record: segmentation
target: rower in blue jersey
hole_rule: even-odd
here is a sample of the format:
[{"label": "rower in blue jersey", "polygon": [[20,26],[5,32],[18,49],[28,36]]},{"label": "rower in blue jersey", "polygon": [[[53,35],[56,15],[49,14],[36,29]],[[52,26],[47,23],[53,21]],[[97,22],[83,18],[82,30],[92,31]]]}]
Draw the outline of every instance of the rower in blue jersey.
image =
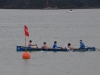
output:
[{"label": "rower in blue jersey", "polygon": [[54,41],[53,49],[61,49],[62,47],[57,46],[57,41]]},{"label": "rower in blue jersey", "polygon": [[80,48],[83,49],[85,48],[85,44],[81,41],[83,40],[80,40]]}]

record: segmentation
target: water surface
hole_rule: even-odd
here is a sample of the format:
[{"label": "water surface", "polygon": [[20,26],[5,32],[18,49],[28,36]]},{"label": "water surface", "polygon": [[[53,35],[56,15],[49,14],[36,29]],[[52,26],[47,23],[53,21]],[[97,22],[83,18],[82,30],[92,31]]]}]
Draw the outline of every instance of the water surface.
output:
[{"label": "water surface", "polygon": [[47,42],[47,45],[52,47],[53,43],[55,40],[58,41],[58,45],[64,47],[65,47],[66,44],[70,42],[74,48],[78,48],[79,46],[79,40],[82,39],[86,45],[90,47],[93,46],[99,49],[100,49],[100,16],[100,10],[98,9],[74,9],[75,13],[67,13],[67,9],[65,10],[24,10],[6,9],[0,9],[0,60],[1,58],[0,67],[0,71],[1,75],[85,75],[99,75],[100,73],[100,59],[99,61],[100,53],[98,49],[96,52],[31,52],[31,59],[27,60],[23,60],[21,56],[22,56],[23,52],[16,52],[16,46],[19,45],[25,45],[25,39],[23,26],[26,25],[27,25],[29,29],[30,37],[27,37],[27,44],[30,39],[40,47],[42,46],[43,42]]}]

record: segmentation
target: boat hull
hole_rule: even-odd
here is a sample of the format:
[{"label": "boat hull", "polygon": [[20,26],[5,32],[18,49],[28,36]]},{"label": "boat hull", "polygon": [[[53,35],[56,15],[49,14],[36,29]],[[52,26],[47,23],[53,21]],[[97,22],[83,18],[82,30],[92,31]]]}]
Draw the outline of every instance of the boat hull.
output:
[{"label": "boat hull", "polygon": [[[40,48],[30,48],[21,46],[17,46],[16,49],[16,51],[63,51],[67,52],[71,50],[64,49],[66,48],[58,49],[48,49],[48,50]],[[78,51],[80,52],[89,51],[96,51],[95,47],[90,47],[83,49],[75,48],[71,51],[76,52]]]}]

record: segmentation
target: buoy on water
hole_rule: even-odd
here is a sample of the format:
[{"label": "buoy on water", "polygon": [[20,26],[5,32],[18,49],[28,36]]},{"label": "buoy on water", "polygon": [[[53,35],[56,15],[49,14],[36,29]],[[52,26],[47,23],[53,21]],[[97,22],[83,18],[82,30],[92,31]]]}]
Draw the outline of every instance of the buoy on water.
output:
[{"label": "buoy on water", "polygon": [[23,53],[22,56],[23,59],[30,59],[30,53],[26,51],[26,52]]}]

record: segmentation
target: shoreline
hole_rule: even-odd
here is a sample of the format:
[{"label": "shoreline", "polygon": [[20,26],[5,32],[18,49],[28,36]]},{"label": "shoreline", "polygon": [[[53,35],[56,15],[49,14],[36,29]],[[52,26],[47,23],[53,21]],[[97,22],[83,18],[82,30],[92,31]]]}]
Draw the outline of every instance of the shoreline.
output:
[{"label": "shoreline", "polygon": [[47,10],[53,10],[66,9],[100,9],[100,7],[82,7],[70,8],[59,8],[55,7],[55,8],[50,7],[42,8],[15,8],[11,7],[13,8],[0,8],[1,9],[33,9],[34,11],[34,9]]}]

